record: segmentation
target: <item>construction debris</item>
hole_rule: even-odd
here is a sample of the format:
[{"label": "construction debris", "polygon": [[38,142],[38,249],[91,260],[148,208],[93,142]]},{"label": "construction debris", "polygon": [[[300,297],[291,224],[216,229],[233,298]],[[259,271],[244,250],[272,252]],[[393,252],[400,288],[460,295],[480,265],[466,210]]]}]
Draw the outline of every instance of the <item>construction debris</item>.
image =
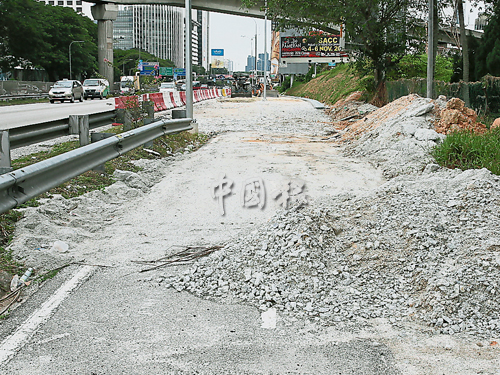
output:
[{"label": "construction debris", "polygon": [[446,108],[441,111],[440,118],[436,124],[435,129],[438,133],[445,134],[449,134],[450,132],[464,130],[469,130],[479,134],[482,134],[488,130],[485,125],[477,121],[477,115],[475,111],[469,108],[465,107],[465,103],[461,100],[457,98],[451,98],[446,104]]},{"label": "construction debris", "polygon": [[171,265],[184,264],[208,255],[217,250],[221,249],[224,246],[220,245],[216,245],[212,246],[188,246],[183,250],[178,252],[161,258],[156,260],[150,261],[134,261],[135,263],[146,264],[158,264],[150,268],[144,269],[138,272],[145,272]]}]

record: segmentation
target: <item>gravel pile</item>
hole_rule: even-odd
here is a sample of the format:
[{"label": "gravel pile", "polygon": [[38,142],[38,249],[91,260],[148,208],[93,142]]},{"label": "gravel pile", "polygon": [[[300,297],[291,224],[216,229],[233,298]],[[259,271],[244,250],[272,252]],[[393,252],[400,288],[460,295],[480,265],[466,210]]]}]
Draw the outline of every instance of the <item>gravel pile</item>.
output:
[{"label": "gravel pile", "polygon": [[343,132],[343,139],[349,141],[345,151],[346,155],[366,158],[377,167],[381,168],[388,179],[401,174],[421,171],[432,159],[429,153],[432,148],[446,136],[434,131],[435,109],[445,105],[441,100],[434,101],[414,95],[409,95],[392,102],[353,124]]},{"label": "gravel pile", "polygon": [[415,179],[407,176],[394,179],[368,196],[341,195],[331,200],[316,201],[311,205],[280,212],[268,223],[216,253],[199,261],[182,275],[167,277],[165,284],[179,291],[186,290],[199,296],[218,299],[231,303],[249,303],[264,310],[274,306],[285,319],[309,318],[324,324],[358,322],[371,318],[383,317],[395,324],[407,320],[425,322],[440,332],[450,334],[462,332],[484,336],[500,337],[500,242],[499,229],[500,179],[485,170],[428,172]]},{"label": "gravel pile", "polygon": [[434,110],[446,104],[410,95],[374,112],[357,129],[361,137],[346,146],[346,154],[360,156],[383,168],[388,177],[396,176],[379,188],[363,196],[345,194],[312,202],[309,206],[297,207],[277,213],[273,219],[253,232],[229,244],[221,251],[199,261],[182,275],[166,277],[165,284],[179,291],[186,290],[196,295],[232,303],[248,303],[265,310],[274,306],[285,321],[307,318],[324,324],[359,323],[371,318],[384,317],[394,324],[412,320],[434,327],[437,332],[451,334],[462,332],[487,337],[500,337],[500,178],[485,170],[445,170],[434,164],[427,151],[444,137],[433,130]]}]

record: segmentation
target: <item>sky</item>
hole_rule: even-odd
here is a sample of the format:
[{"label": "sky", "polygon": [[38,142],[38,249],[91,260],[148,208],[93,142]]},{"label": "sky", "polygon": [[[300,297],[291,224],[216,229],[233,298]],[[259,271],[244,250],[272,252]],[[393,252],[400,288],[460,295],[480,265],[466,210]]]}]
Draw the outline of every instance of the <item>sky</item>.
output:
[{"label": "sky", "polygon": [[[224,59],[228,59],[234,61],[234,71],[244,71],[248,55],[254,55],[255,46],[253,40],[257,28],[257,54],[264,53],[264,20],[254,18],[230,15],[219,13],[209,12],[209,49],[224,49]],[[267,21],[267,51],[270,55],[271,33],[271,22]]]}]

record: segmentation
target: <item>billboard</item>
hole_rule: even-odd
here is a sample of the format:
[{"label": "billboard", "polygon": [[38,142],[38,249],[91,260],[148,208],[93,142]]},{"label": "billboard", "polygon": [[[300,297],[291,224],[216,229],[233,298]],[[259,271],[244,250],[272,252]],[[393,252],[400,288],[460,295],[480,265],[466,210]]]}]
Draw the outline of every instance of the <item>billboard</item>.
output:
[{"label": "billboard", "polygon": [[212,55],[211,62],[211,67],[214,68],[224,68],[224,50],[222,49],[212,49],[211,52],[211,57]]},{"label": "billboard", "polygon": [[270,76],[273,81],[279,81],[279,72],[280,50],[280,32],[278,31],[273,31],[272,33],[271,50],[271,69]]},{"label": "billboard", "polygon": [[299,36],[281,37],[280,55],[281,59],[294,58],[316,58],[320,57],[327,58],[349,56],[341,50],[341,35],[323,35]]}]

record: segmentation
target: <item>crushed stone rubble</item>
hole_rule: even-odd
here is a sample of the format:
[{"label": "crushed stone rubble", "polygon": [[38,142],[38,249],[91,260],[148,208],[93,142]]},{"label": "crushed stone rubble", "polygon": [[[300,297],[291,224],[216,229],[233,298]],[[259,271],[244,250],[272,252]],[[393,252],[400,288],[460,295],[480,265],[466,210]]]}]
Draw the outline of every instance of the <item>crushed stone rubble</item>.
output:
[{"label": "crushed stone rubble", "polygon": [[[160,285],[224,303],[241,303],[253,305],[262,310],[276,307],[279,317],[286,323],[307,319],[325,325],[359,327],[374,318],[385,318],[394,325],[416,322],[428,325],[434,332],[448,334],[462,333],[491,338],[500,338],[500,178],[485,170],[449,170],[435,165],[428,151],[446,136],[435,131],[436,115],[447,106],[443,98],[433,101],[411,94],[374,111],[339,131],[345,154],[362,158],[381,168],[389,180],[377,189],[358,195],[347,193],[321,198],[301,206],[293,205],[287,210],[278,211],[269,221],[228,241],[224,248],[181,268],[169,271],[161,270],[155,280]],[[113,224],[114,216],[124,201],[148,193],[151,187],[163,177],[165,169],[172,159],[137,161],[144,170],[138,173],[116,171],[117,182],[103,191],[96,191],[68,200],[57,196],[40,206],[24,209],[25,217],[18,224],[15,238],[10,247],[16,257],[42,269],[51,269],[67,261],[66,256],[75,256],[71,252],[72,245]],[[297,134],[321,134],[332,128],[322,111],[313,112],[281,97],[285,104],[273,106],[273,100],[258,103],[255,118],[243,120],[238,117],[238,102],[218,101],[201,108],[207,114],[198,122],[205,132],[238,131],[255,131]],[[71,254],[60,254],[44,248],[57,239],[68,243]],[[215,116],[221,109],[230,110],[224,118]]]},{"label": "crushed stone rubble", "polygon": [[434,101],[414,95],[409,95],[371,113],[343,133],[346,154],[362,157],[383,169],[389,181],[373,192],[360,196],[342,194],[334,198],[316,200],[309,205],[277,213],[271,221],[208,257],[198,261],[182,275],[165,276],[164,284],[179,291],[186,290],[198,296],[233,303],[248,303],[265,310],[272,307],[277,309],[287,322],[305,318],[325,324],[357,324],[368,319],[382,317],[396,325],[406,321],[415,321],[429,325],[437,332],[447,334],[464,333],[487,337],[500,337],[500,178],[485,170],[448,170],[435,165],[429,151],[446,136],[435,131],[436,115],[446,108],[446,100],[442,97]]},{"label": "crushed stone rubble", "polygon": [[342,195],[330,200],[319,200],[310,206],[296,207],[276,214],[272,220],[248,235],[227,245],[224,249],[198,261],[181,275],[166,276],[162,284],[180,291],[186,290],[198,296],[234,303],[248,303],[265,310],[273,306],[283,315],[285,321],[307,318],[326,325],[361,321],[370,318],[386,318],[393,324],[409,320],[427,323],[441,333],[452,334],[462,332],[483,336],[500,337],[500,242],[499,229],[500,179],[486,170],[460,171],[426,172],[416,180],[404,175],[394,179],[367,196]]}]

